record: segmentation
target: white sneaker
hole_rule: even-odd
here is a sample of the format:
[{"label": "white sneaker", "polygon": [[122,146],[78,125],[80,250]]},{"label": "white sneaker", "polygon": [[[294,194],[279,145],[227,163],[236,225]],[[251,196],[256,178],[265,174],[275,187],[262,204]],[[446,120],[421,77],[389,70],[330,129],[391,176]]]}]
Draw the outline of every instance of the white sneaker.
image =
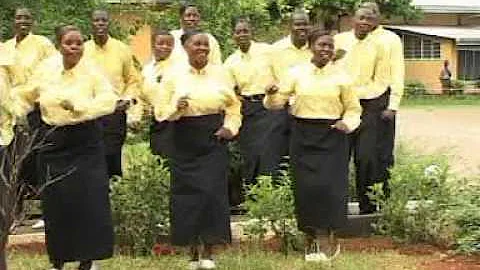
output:
[{"label": "white sneaker", "polygon": [[215,269],[216,267],[216,265],[214,261],[210,259],[204,259],[200,260],[200,269]]},{"label": "white sneaker", "polygon": [[32,229],[43,229],[45,227],[45,223],[43,219],[41,219],[31,226]]},{"label": "white sneaker", "polygon": [[200,262],[198,261],[190,261],[187,269],[190,270],[196,270],[200,268]]},{"label": "white sneaker", "polygon": [[323,253],[321,252],[317,252],[319,253],[313,253],[305,254],[305,261],[308,262],[323,262],[328,261],[328,257]]},{"label": "white sneaker", "polygon": [[91,266],[90,270],[100,270],[100,269],[99,265],[94,262],[92,262],[92,266]]}]

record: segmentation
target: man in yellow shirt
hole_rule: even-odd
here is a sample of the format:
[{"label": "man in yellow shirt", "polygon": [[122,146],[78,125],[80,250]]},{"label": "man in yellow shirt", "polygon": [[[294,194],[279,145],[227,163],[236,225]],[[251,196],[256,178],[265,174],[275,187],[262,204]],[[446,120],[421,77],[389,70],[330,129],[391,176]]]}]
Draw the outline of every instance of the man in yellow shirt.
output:
[{"label": "man in yellow shirt", "polygon": [[[97,10],[92,13],[92,25],[93,39],[85,43],[85,57],[94,61],[105,74],[114,88],[119,100],[128,100],[132,106],[141,86],[141,79],[140,72],[135,68],[133,55],[128,46],[120,41],[109,36],[109,15],[107,11],[103,10]],[[126,137],[127,127],[127,116],[126,111],[129,106],[122,108],[118,108],[112,115],[104,116],[101,120],[104,127],[104,140],[106,148],[106,159],[108,167],[109,176],[111,177],[115,175],[120,176],[122,175],[121,159],[122,155],[122,147]]]},{"label": "man in yellow shirt", "polygon": [[383,64],[387,56],[385,48],[371,32],[378,23],[378,16],[371,8],[359,7],[355,13],[352,31],[339,34],[335,37],[336,48],[347,51],[344,59],[340,60],[353,79],[353,87],[356,91],[363,109],[361,125],[353,135],[351,149],[353,150],[356,169],[356,176],[357,194],[359,198],[361,214],[369,214],[375,212],[376,208],[367,195],[372,185],[382,181],[380,158],[382,152],[378,144],[384,132],[383,126],[391,113],[389,105],[395,106],[395,97],[391,103],[389,87],[391,83],[390,76]]},{"label": "man in yellow shirt", "polygon": [[[373,25],[373,29],[370,34],[380,45],[383,50],[384,57],[378,59],[379,70],[384,73],[388,83],[388,91],[390,95],[387,107],[382,113],[381,117],[383,121],[379,124],[380,134],[377,144],[379,149],[380,177],[384,184],[384,190],[388,196],[389,190],[388,188],[389,170],[394,164],[394,147],[395,137],[396,115],[399,108],[404,91],[405,69],[403,50],[403,46],[400,37],[392,31],[387,30],[377,23],[380,21],[376,19],[376,24]],[[361,7],[371,8],[375,15],[380,18],[381,14],[378,5],[374,2],[364,2]]]},{"label": "man in yellow shirt", "polygon": [[[173,52],[174,57],[176,57],[185,61],[188,61],[188,58],[182,45],[180,40],[182,35],[187,31],[192,30],[198,30],[201,19],[201,15],[197,5],[190,3],[181,5],[179,12],[180,14],[180,19],[181,29],[171,31],[171,33],[175,39],[175,43],[179,46],[175,46]],[[208,54],[210,64],[222,64],[222,57],[220,47],[218,42],[213,35],[207,33],[208,39],[209,39],[210,49],[209,56]]]}]

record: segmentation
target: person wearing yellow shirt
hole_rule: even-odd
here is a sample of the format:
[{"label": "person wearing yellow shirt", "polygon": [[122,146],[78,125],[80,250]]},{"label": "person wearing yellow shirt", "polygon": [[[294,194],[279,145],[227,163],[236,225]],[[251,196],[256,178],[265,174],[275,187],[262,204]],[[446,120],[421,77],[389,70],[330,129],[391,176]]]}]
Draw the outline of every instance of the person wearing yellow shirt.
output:
[{"label": "person wearing yellow shirt", "polygon": [[[141,98],[151,108],[154,104],[155,95],[159,92],[159,85],[163,79],[164,75],[178,63],[172,53],[175,43],[173,35],[166,30],[158,28],[154,28],[152,33],[151,40],[151,44],[153,55],[151,61],[144,66],[142,73],[144,81],[144,85]],[[150,147],[153,154],[159,155],[164,157],[168,157],[169,149],[171,149],[171,144],[172,128],[168,121],[158,122],[153,117],[150,129]]]},{"label": "person wearing yellow shirt", "polygon": [[[379,150],[379,160],[380,180],[383,180],[385,194],[389,195],[388,181],[390,177],[389,170],[394,164],[394,149],[395,139],[396,117],[404,91],[405,69],[403,50],[403,46],[400,37],[395,33],[384,28],[378,24],[379,19],[376,19],[372,31],[369,35],[379,43],[383,51],[383,57],[378,59],[379,70],[384,74],[388,81],[388,89],[389,97],[387,107],[382,112],[381,118],[383,121],[379,122],[380,135],[377,143]],[[381,15],[378,5],[374,2],[364,2],[361,7],[369,7],[380,19]]]},{"label": "person wearing yellow shirt", "polygon": [[[171,32],[175,39],[176,44],[181,44],[180,38],[186,31],[199,30],[200,25],[201,21],[201,15],[198,6],[192,3],[186,3],[181,5],[179,11],[181,28],[176,30],[171,31]],[[222,64],[222,56],[219,44],[213,35],[206,33],[209,39],[210,46],[209,59],[210,64]],[[175,46],[173,52],[174,56],[188,63],[188,58],[186,53],[182,46]]]},{"label": "person wearing yellow shirt", "polygon": [[234,91],[233,87],[223,66],[209,63],[208,53],[210,49],[208,35],[199,31],[189,31],[182,36],[181,41],[188,56],[188,63],[181,64],[163,77],[154,106],[156,121],[171,121],[173,128],[172,144],[174,150],[170,156],[172,180],[171,193],[171,240],[174,245],[186,245],[191,247],[191,269],[215,269],[215,264],[212,255],[214,245],[231,242],[230,219],[227,182],[228,160],[227,141],[232,139],[238,132],[241,125],[241,104]]},{"label": "person wearing yellow shirt", "polygon": [[[141,76],[139,71],[135,68],[133,55],[127,45],[116,39],[109,36],[109,15],[107,11],[103,10],[97,10],[92,13],[92,26],[93,40],[85,42],[85,57],[93,60],[103,71],[114,87],[117,95],[120,100],[129,100],[131,104],[136,103],[136,98],[141,87]],[[111,115],[102,118],[102,122],[104,126],[104,139],[106,146],[106,158],[108,166],[109,176],[122,176],[122,148],[126,137],[127,129],[127,115],[126,110],[130,106],[126,106],[123,110],[117,110]],[[138,117],[142,112],[141,108],[137,107],[135,112],[129,111],[129,117]]]},{"label": "person wearing yellow shirt", "polygon": [[358,129],[351,137],[351,148],[353,153],[356,172],[356,184],[361,214],[370,214],[376,211],[376,207],[370,200],[367,194],[375,183],[382,182],[381,177],[379,159],[381,151],[378,146],[379,139],[382,135],[380,126],[384,124],[384,112],[388,107],[390,92],[388,88],[390,84],[389,77],[382,66],[381,62],[385,55],[384,47],[370,34],[379,17],[369,8],[361,7],[356,10],[353,20],[353,28],[350,32],[341,33],[335,36],[335,41],[337,48],[344,49],[346,53],[341,65],[353,76],[353,85],[359,98],[362,109],[362,123]]},{"label": "person wearing yellow shirt", "polygon": [[46,227],[47,252],[54,269],[62,270],[66,262],[80,261],[79,269],[87,270],[96,269],[93,261],[112,257],[114,237],[109,197],[109,182],[105,160],[102,127],[99,122],[99,117],[110,114],[118,107],[125,105],[119,102],[112,86],[93,63],[83,56],[84,48],[83,38],[79,28],[72,26],[64,26],[57,33],[57,40],[61,57],[53,57],[42,63],[27,84],[18,87],[15,111],[19,117],[24,116],[35,107],[39,108],[41,119],[40,133],[44,135],[43,145],[39,151],[39,170],[44,182],[48,184],[41,195]]},{"label": "person wearing yellow shirt", "polygon": [[350,76],[337,66],[332,64],[331,60],[334,53],[334,44],[332,36],[322,29],[316,29],[311,32],[309,39],[309,45],[313,54],[311,61],[297,66],[290,70],[288,76],[281,80],[278,87],[274,85],[267,87],[267,95],[264,101],[265,106],[270,109],[281,109],[293,95],[296,101],[291,105],[291,113],[293,117],[290,147],[290,160],[294,176],[295,206],[299,229],[306,234],[305,260],[312,262],[322,262],[331,261],[341,251],[334,233],[347,224],[349,147],[347,134],[355,130],[360,124],[361,109],[358,98],[352,86],[352,81]]},{"label": "person wearing yellow shirt", "polygon": [[[271,59],[271,45],[252,41],[252,28],[247,18],[238,18],[234,26],[233,39],[239,48],[227,58],[224,65],[229,74],[238,94],[242,97],[242,126],[240,130],[239,140],[240,152],[243,158],[242,177],[244,182],[249,185],[255,184],[258,175],[272,175],[280,162],[282,155],[278,150],[284,148],[283,136],[273,128],[275,123],[282,115],[277,111],[269,111],[265,109],[262,102],[265,95],[265,87],[275,81]],[[231,183],[232,195],[236,203],[240,204],[241,183]]]},{"label": "person wearing yellow shirt", "polygon": [[[312,54],[308,47],[308,33],[311,27],[308,14],[303,9],[297,9],[292,15],[290,25],[290,35],[274,43],[271,55],[275,58],[272,60],[275,79],[278,81],[285,79],[288,75],[289,70],[297,65],[310,61]],[[285,109],[275,113],[283,115],[282,117],[278,117],[273,127],[273,133],[277,134],[279,141],[278,145],[283,145],[283,147],[279,147],[274,155],[286,156],[288,155],[289,133],[290,132],[288,110],[288,105],[286,105]],[[292,98],[289,103],[293,103],[295,98]]]},{"label": "person wearing yellow shirt", "polygon": [[10,112],[10,90],[12,85],[13,75],[10,68],[14,63],[13,54],[6,49],[2,43],[0,43],[0,148],[3,149],[11,143],[13,139],[14,135],[13,127],[14,125],[14,118]]}]

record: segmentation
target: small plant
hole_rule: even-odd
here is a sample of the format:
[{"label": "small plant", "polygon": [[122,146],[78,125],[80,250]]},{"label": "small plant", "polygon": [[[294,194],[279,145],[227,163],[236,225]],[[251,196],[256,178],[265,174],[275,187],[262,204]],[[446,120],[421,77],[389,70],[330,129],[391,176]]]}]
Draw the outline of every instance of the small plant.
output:
[{"label": "small plant", "polygon": [[405,82],[405,89],[404,93],[405,97],[409,98],[410,97],[418,97],[422,96],[426,94],[426,88],[424,84],[422,82],[418,81],[409,81]]},{"label": "small plant", "polygon": [[297,248],[297,238],[300,234],[297,227],[294,208],[294,196],[292,188],[292,178],[287,171],[282,171],[280,176],[273,177],[271,176],[259,176],[257,184],[250,186],[247,192],[246,200],[244,204],[247,210],[247,217],[249,220],[245,228],[247,234],[260,240],[264,240],[269,232],[274,234],[278,238],[282,239],[282,249],[287,254],[290,247]]},{"label": "small plant", "polygon": [[111,191],[112,207],[117,243],[121,250],[136,255],[145,255],[150,254],[152,248],[160,235],[168,235],[169,231],[169,188],[170,174],[165,161],[151,154],[147,142],[125,146],[125,156],[124,177],[113,182]]},{"label": "small plant", "polygon": [[451,83],[451,89],[449,90],[451,93],[452,94],[463,94],[464,90],[466,86],[465,81],[457,80],[452,80]]}]

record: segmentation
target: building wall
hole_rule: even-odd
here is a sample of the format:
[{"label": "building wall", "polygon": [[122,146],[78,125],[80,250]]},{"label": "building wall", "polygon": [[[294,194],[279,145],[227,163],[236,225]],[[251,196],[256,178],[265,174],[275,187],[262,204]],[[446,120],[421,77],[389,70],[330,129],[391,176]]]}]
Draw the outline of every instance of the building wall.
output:
[{"label": "building wall", "polygon": [[405,77],[406,81],[419,81],[425,84],[428,91],[433,93],[440,92],[441,87],[439,79],[439,74],[443,67],[444,60],[449,60],[450,64],[450,69],[452,72],[452,78],[455,79],[457,75],[457,54],[454,40],[442,39],[441,44],[441,54],[442,59],[434,60],[406,60],[405,63],[406,68],[405,73]]}]

